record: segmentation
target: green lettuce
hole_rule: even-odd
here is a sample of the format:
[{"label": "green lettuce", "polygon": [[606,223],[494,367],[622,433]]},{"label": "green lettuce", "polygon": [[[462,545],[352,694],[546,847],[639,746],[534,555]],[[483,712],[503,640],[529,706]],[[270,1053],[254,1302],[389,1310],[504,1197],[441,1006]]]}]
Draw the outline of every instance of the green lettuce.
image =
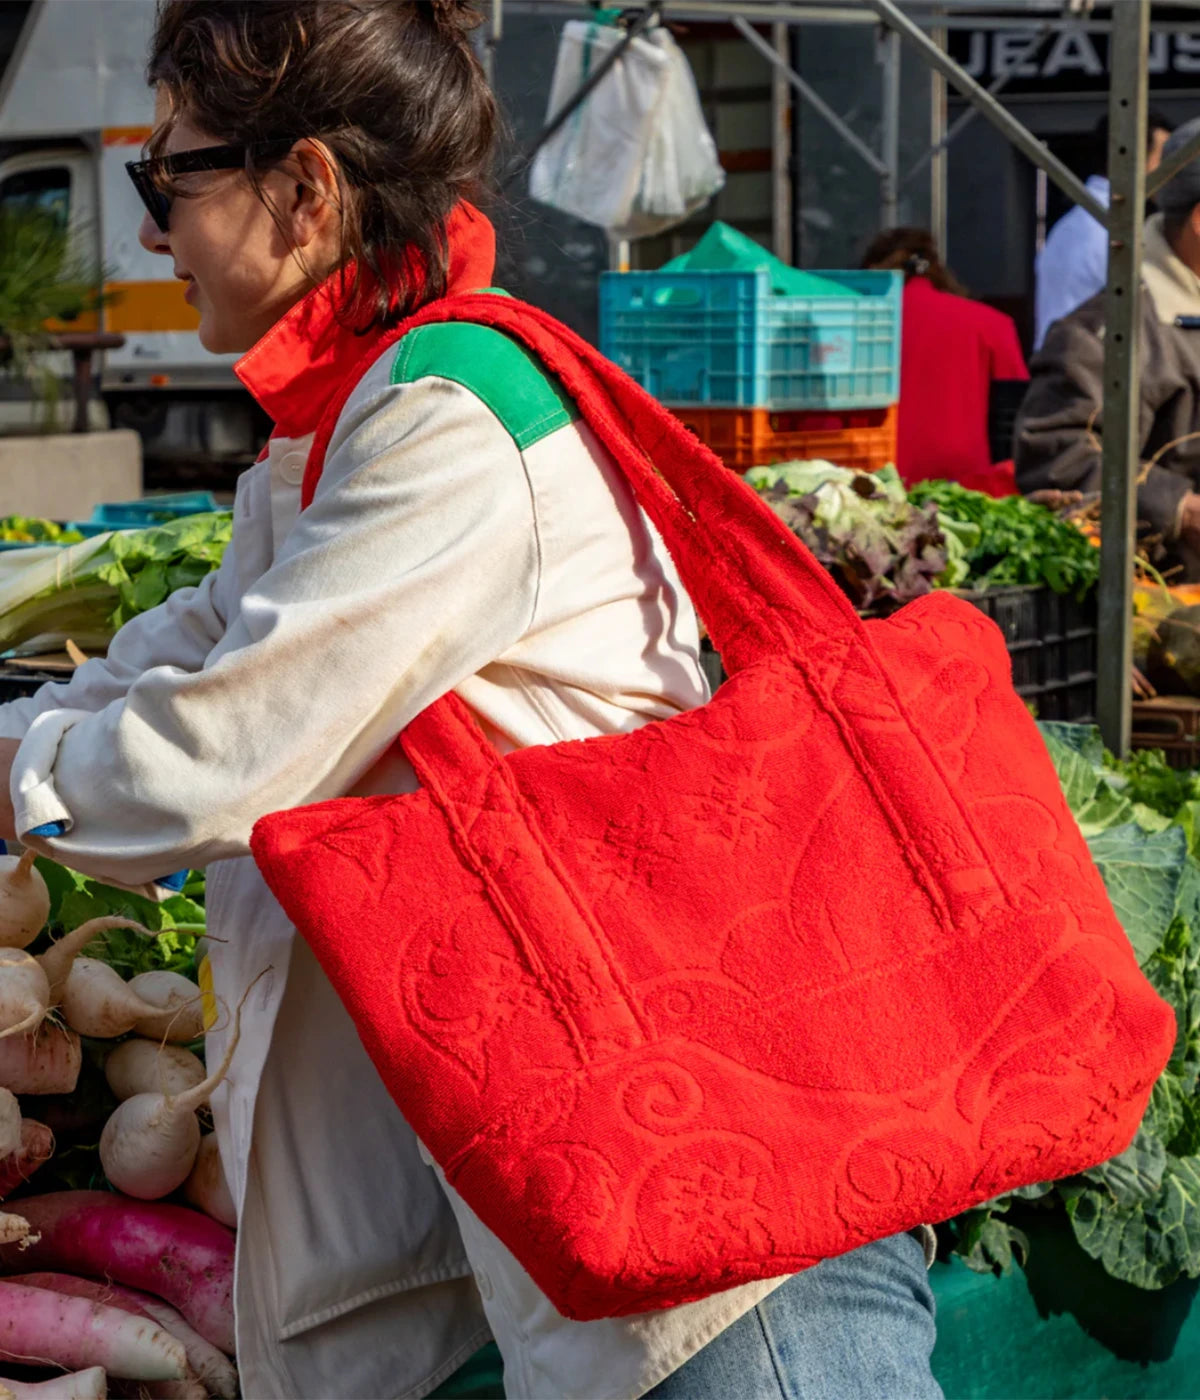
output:
[{"label": "green lettuce", "polygon": [[830,572],[857,607],[867,608],[881,601],[905,602],[929,592],[938,583],[957,572],[936,511],[912,506],[894,467],[867,474],[850,471],[821,460],[751,469],[746,479]]},{"label": "green lettuce", "polygon": [[68,638],[84,649],[102,650],[125,621],[160,604],[175,590],[195,585],[218,566],[232,533],[231,514],[220,512],[194,515],[146,529],[105,534],[39,556],[24,567],[5,573],[0,585],[0,650],[28,647],[41,638],[50,650]]}]

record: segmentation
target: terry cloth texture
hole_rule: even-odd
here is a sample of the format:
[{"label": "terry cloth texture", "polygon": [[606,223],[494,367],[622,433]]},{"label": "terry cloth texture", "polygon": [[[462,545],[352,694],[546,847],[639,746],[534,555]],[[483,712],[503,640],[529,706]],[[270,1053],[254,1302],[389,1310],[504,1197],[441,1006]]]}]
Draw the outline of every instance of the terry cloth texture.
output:
[{"label": "terry cloth texture", "polygon": [[[415,795],[338,800],[263,818],[251,838],[256,861],[346,1004],[385,1083],[454,1188],[568,1318],[598,1319],[675,1306],[751,1280],[776,1277],[1043,1178],[1072,1174],[1125,1148],[1175,1040],[1174,1016],[1141,975],[1030,715],[1012,689],[1005,643],[996,626],[958,598],[930,594],[887,621],[865,624],[814,558],[751,491],[625,375],[541,311],[504,299],[472,295],[430,306],[394,334],[436,321],[483,321],[522,341],[558,377],[653,519],[732,676],[708,705],[626,734],[499,754],[456,695],[444,696],[412,721],[399,739],[423,786]],[[336,402],[317,433],[303,488],[312,499]],[[397,900],[422,913],[399,935]]]}]

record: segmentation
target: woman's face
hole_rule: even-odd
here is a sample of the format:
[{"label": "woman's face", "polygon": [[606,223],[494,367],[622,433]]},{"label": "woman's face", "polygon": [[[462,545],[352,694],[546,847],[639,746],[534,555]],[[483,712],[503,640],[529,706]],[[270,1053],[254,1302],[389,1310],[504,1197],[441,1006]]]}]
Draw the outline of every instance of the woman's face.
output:
[{"label": "woman's face", "polygon": [[[282,170],[272,169],[259,176],[264,192],[278,210],[284,227],[295,235],[290,243],[242,171],[207,172],[179,177],[179,186],[188,197],[175,197],[171,206],[168,233],[162,233],[148,213],[142,220],[138,238],[146,249],[173,258],[174,275],[186,283],[185,299],[200,312],[199,339],[213,353],[241,353],[252,347],[313,285],[292,250],[300,246],[310,267],[332,266],[328,206],[317,211],[319,228],[313,231],[313,196]],[[203,132],[186,120],[180,120],[171,132],[162,155],[223,144],[222,138]],[[167,107],[161,92],[156,105],[156,124],[166,119]]]}]

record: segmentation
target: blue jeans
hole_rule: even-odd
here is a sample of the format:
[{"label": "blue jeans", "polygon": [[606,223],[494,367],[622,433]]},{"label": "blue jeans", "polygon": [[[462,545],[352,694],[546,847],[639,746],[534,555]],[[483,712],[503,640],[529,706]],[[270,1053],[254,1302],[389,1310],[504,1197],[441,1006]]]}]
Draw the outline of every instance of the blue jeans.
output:
[{"label": "blue jeans", "polygon": [[933,1296],[928,1283],[922,1246],[907,1233],[886,1239],[823,1262],[787,1281],[647,1394],[643,1400],[862,1400],[940,1400],[942,1393],[929,1368],[935,1337]]}]

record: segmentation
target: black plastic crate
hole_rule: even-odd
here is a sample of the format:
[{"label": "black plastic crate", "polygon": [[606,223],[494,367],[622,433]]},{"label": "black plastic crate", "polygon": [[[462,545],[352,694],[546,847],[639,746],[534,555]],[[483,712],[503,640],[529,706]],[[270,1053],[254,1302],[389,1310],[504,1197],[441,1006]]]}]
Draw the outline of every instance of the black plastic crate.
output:
[{"label": "black plastic crate", "polygon": [[[1029,703],[1040,720],[1094,723],[1096,711],[1097,606],[1095,593],[1081,603],[1072,596],[1059,594],[1044,586],[1000,587],[979,592],[961,591],[957,594],[994,620],[1004,635],[1011,661],[1014,689]],[[725,677],[720,658],[706,637],[702,643],[700,663],[714,691]]]},{"label": "black plastic crate", "polygon": [[960,596],[994,620],[1003,632],[1011,660],[1014,688],[1035,710],[1039,720],[1094,722],[1096,710],[1097,602],[1095,592],[1082,602],[1071,595],[1057,593],[1042,585],[959,592]]},{"label": "black plastic crate", "polygon": [[1145,701],[1133,701],[1131,747],[1135,749],[1157,749],[1162,751],[1169,766],[1177,769],[1188,770],[1200,767],[1200,699],[1184,696],[1164,696]]}]

